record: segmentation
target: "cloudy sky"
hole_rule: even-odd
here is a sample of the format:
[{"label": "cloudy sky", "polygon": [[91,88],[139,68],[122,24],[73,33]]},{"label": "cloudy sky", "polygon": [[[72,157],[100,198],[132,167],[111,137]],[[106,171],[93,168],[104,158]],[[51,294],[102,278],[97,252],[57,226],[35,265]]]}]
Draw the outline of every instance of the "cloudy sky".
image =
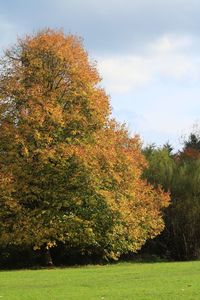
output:
[{"label": "cloudy sky", "polygon": [[92,59],[97,61],[99,71],[103,79],[102,84],[110,96],[114,116],[120,121],[125,121],[132,133],[139,133],[145,143],[154,143],[161,145],[168,141],[177,149],[181,147],[181,136],[191,130],[193,124],[200,121],[200,0],[33,0],[0,0],[0,52],[14,43],[17,36],[22,36],[26,33],[32,33],[42,28],[47,27],[58,29],[62,28],[67,33],[76,34],[84,38],[84,45]]}]

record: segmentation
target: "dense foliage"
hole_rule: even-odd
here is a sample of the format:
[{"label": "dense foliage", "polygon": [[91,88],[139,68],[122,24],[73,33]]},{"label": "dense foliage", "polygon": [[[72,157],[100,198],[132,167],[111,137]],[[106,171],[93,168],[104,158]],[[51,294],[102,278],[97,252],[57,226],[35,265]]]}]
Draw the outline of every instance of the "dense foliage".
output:
[{"label": "dense foliage", "polygon": [[129,137],[126,129],[110,118],[109,98],[99,86],[100,79],[94,64],[90,63],[79,38],[72,36],[66,36],[61,32],[47,30],[20,40],[17,45],[7,51],[1,61],[0,68],[0,229],[0,246],[5,247],[15,245],[37,249],[49,249],[61,244],[67,249],[77,248],[82,253],[96,253],[101,256],[116,258],[128,251],[137,251],[147,240],[159,234],[164,228],[161,210],[169,204],[169,196],[159,188],[155,189],[140,178],[146,164],[141,149],[139,137]]},{"label": "dense foliage", "polygon": [[161,185],[165,190],[170,192],[171,196],[171,206],[165,210],[165,218],[166,228],[159,238],[153,241],[146,250],[147,252],[152,251],[158,254],[162,254],[174,259],[185,260],[199,258],[200,256],[200,139],[198,133],[194,132],[185,140],[183,150],[175,154],[172,154],[167,147],[157,148],[151,146],[146,148],[144,152],[149,162],[149,168],[144,172],[144,176],[155,186]]}]

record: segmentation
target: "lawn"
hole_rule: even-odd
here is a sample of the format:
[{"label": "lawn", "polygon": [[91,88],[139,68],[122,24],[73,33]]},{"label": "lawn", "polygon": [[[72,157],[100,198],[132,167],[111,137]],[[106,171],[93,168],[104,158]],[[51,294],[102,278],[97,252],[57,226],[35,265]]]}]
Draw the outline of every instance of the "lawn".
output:
[{"label": "lawn", "polygon": [[189,300],[200,299],[200,262],[185,262],[181,263],[120,263],[115,265],[97,266],[91,266],[76,268],[55,269],[10,271],[0,271],[0,299],[5,300],[69,300],[73,299],[88,300],[98,299],[105,300],[127,300],[144,299],[148,300],[165,299],[185,299]]}]

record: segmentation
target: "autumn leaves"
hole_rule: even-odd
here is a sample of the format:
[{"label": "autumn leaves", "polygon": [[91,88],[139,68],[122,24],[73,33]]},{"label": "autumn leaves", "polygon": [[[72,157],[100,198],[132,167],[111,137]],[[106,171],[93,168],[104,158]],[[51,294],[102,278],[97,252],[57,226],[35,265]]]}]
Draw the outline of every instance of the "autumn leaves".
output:
[{"label": "autumn leaves", "polygon": [[98,252],[103,256],[115,258],[129,251],[137,251],[146,241],[160,233],[164,226],[160,210],[169,204],[169,196],[160,190],[156,190],[140,178],[146,163],[141,151],[140,141],[138,137],[130,137],[125,127],[111,119],[109,100],[104,90],[99,87],[100,79],[94,64],[90,63],[79,38],[72,36],[66,36],[60,31],[46,30],[20,40],[17,45],[5,53],[1,63],[0,88],[0,201],[1,208],[0,217],[0,244],[25,244],[38,248],[51,245],[55,247],[58,242],[64,244],[66,248],[77,247],[82,251]]}]

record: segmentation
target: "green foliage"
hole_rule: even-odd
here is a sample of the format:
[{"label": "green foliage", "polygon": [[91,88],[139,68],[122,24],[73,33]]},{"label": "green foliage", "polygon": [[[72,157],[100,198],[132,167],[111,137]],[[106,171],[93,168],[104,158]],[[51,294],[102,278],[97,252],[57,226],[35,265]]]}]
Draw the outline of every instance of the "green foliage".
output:
[{"label": "green foliage", "polygon": [[174,238],[176,249],[179,253],[179,256],[188,259],[195,258],[199,258],[200,254],[200,234],[199,236],[200,228],[200,158],[195,160],[184,160],[179,162],[177,166],[176,172],[174,175],[174,180],[172,188],[172,194],[173,204],[171,210],[172,222]]},{"label": "green foliage", "polygon": [[165,191],[169,191],[172,184],[174,169],[175,171],[175,162],[173,158],[173,156],[169,150],[169,148],[164,146],[163,148],[157,148],[154,146],[150,145],[143,150],[143,152],[148,162],[148,167],[144,172],[143,174],[144,178],[147,178],[149,182],[153,184],[154,186],[158,186],[161,185],[164,189]]},{"label": "green foliage", "polygon": [[165,190],[170,192],[171,198],[171,206],[165,210],[165,218],[166,228],[162,235],[157,240],[157,244],[162,244],[167,254],[176,259],[191,259],[200,257],[200,185],[200,159],[197,140],[192,133],[186,142],[182,152],[174,155],[164,147],[160,149],[153,148],[149,149],[149,147],[144,151],[149,163],[149,168],[144,173],[144,177],[150,182],[156,186],[161,185]]}]

